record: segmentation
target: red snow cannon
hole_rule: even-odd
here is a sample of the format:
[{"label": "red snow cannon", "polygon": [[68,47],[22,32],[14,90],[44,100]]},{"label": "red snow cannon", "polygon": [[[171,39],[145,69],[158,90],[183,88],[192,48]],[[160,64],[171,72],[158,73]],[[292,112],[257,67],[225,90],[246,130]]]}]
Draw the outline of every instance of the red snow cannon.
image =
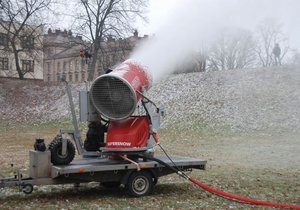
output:
[{"label": "red snow cannon", "polygon": [[145,148],[147,145],[147,141],[149,138],[150,133],[149,120],[147,116],[132,116],[124,120],[118,121],[111,121],[108,128],[106,143],[106,148]]},{"label": "red snow cannon", "polygon": [[141,98],[140,92],[141,92],[143,87],[147,91],[150,87],[152,82],[151,77],[145,68],[133,60],[126,60],[111,71],[110,73],[99,76],[92,84],[90,91],[91,100],[94,106],[99,113],[107,118],[111,120],[122,120],[128,118],[135,111],[136,105]]}]

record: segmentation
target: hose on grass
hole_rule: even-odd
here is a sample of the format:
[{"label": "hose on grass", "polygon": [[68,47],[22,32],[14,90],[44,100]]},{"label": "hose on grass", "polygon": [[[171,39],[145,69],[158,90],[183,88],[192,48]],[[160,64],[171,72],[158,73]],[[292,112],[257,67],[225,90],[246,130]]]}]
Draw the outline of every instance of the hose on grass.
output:
[{"label": "hose on grass", "polygon": [[230,199],[234,201],[240,201],[251,204],[267,206],[280,208],[293,209],[300,210],[300,206],[272,202],[266,201],[257,200],[245,197],[239,196],[229,193],[220,190],[209,186],[187,175],[181,170],[177,167],[175,163],[159,143],[157,145],[159,146],[171,162],[173,164],[171,165],[159,159],[152,157],[140,156],[144,158],[155,161],[168,168],[173,171],[180,176],[199,186],[205,190],[219,196],[224,197],[228,199]]}]

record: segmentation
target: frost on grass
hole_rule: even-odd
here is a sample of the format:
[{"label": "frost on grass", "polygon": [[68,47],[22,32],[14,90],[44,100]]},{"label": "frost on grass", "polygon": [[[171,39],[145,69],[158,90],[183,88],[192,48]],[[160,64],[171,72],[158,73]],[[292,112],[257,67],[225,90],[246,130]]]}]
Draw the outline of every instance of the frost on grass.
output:
[{"label": "frost on grass", "polygon": [[219,128],[227,128],[235,131],[246,130],[265,130],[270,129],[274,130],[278,129],[295,131],[299,129],[300,125],[300,91],[298,91],[300,86],[300,73],[297,68],[287,67],[277,68],[250,69],[235,71],[229,71],[183,74],[171,76],[160,83],[154,85],[150,92],[151,98],[156,101],[165,106],[167,114],[163,121],[163,125],[167,127],[171,125],[193,129],[199,129],[202,127],[208,127],[212,129]]}]

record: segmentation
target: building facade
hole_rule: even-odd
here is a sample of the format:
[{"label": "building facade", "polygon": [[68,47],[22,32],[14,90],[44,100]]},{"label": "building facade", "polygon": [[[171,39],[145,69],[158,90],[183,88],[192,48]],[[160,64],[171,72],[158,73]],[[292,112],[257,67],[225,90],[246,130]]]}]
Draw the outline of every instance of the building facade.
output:
[{"label": "building facade", "polygon": [[[13,23],[1,21],[0,26],[0,77],[5,77],[20,78],[20,73],[23,78],[28,79],[43,79],[43,50],[42,41],[43,28],[35,26],[27,25],[23,26],[21,31],[17,32],[19,25],[18,23]],[[19,72],[16,70],[18,65]],[[17,58],[18,62],[15,62]]]},{"label": "building facade", "polygon": [[[91,58],[80,57],[80,51],[91,48],[91,44],[83,40],[81,36],[73,36],[72,32],[64,30],[64,31],[57,30],[53,31],[50,28],[44,38],[44,81],[61,81],[62,78],[69,82],[82,82],[87,80],[89,69],[91,65]],[[136,45],[142,38],[137,36],[139,35],[135,31],[134,35],[125,39],[120,39],[116,40],[111,37],[100,43],[101,49],[98,54],[94,78],[104,73],[110,67],[125,60],[129,55],[129,54]]]},{"label": "building facade", "polygon": [[61,81],[62,78],[64,78],[68,81],[72,81],[76,82],[81,81],[85,81],[87,74],[87,67],[85,64],[85,62],[79,55],[80,50],[85,48],[89,43],[83,41],[82,37],[78,36],[73,36],[71,31],[62,31],[58,30],[52,31],[50,28],[47,33],[44,37],[44,81]]}]

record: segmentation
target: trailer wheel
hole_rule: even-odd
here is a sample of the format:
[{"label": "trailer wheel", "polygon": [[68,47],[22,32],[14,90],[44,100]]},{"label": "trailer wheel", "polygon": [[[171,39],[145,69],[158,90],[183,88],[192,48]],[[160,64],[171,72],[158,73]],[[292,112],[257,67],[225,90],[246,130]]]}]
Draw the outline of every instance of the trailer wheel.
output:
[{"label": "trailer wheel", "polygon": [[137,172],[133,172],[130,176],[125,187],[125,191],[128,195],[132,196],[137,197],[143,196],[149,194],[152,190],[154,185],[152,176],[151,175],[148,171],[135,171]]},{"label": "trailer wheel", "polygon": [[33,190],[33,185],[31,184],[27,184],[23,185],[22,191],[26,194],[31,194]]},{"label": "trailer wheel", "polygon": [[67,142],[67,147],[66,154],[64,155],[62,155],[62,137],[61,135],[57,135],[51,143],[49,144],[48,149],[50,150],[51,154],[51,162],[55,165],[66,165],[70,163],[74,158],[75,154],[75,148],[73,144],[68,139]]}]

